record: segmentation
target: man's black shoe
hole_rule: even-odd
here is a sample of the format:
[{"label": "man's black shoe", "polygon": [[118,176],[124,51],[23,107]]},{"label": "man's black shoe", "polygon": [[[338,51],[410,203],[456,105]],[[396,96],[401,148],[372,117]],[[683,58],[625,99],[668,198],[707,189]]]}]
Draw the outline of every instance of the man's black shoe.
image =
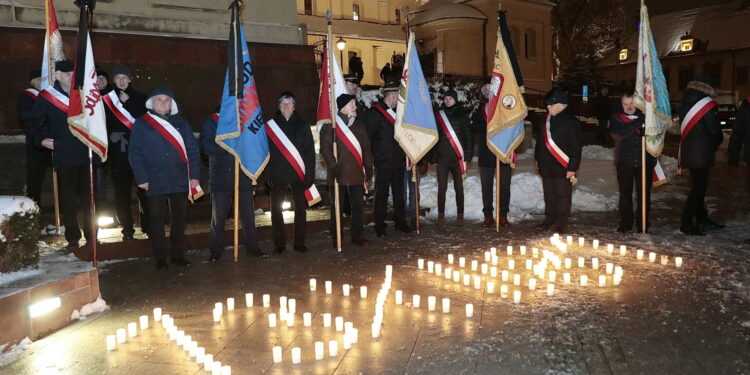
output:
[{"label": "man's black shoe", "polygon": [[295,245],[294,248],[295,251],[303,253],[307,252],[310,250],[304,245]]},{"label": "man's black shoe", "polygon": [[173,265],[182,266],[189,266],[191,263],[183,257],[178,257],[180,258],[173,258],[172,257],[171,262]]},{"label": "man's black shoe", "polygon": [[684,234],[694,236],[703,236],[704,234],[699,228],[693,225],[683,225],[680,227],[680,231]]},{"label": "man's black shoe", "polygon": [[712,230],[722,229],[726,227],[724,224],[719,224],[709,219],[705,219],[705,220],[699,223],[699,229],[704,232]]},{"label": "man's black shoe", "polygon": [[537,228],[544,230],[551,228],[554,224],[554,222],[549,222],[545,221],[537,225]]},{"label": "man's black shoe", "polygon": [[285,250],[285,246],[276,246],[275,251],[274,249],[274,254],[278,255],[282,254]]},{"label": "man's black shoe", "polygon": [[208,262],[212,263],[216,263],[220,261],[221,257],[221,254],[211,254],[209,258],[208,257]]}]

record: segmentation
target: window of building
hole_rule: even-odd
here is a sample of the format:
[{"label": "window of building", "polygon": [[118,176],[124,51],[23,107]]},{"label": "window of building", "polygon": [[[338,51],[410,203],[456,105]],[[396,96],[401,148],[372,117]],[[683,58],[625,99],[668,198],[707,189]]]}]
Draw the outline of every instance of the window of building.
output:
[{"label": "window of building", "polygon": [[521,55],[521,51],[520,38],[518,30],[519,29],[515,26],[510,26],[509,30],[510,32],[512,42],[514,50],[516,53],[517,58]]},{"label": "window of building", "polygon": [[360,8],[358,4],[353,4],[352,7],[352,13],[353,11],[352,18],[354,20],[359,20],[360,18]]},{"label": "window of building", "polygon": [[679,69],[678,76],[678,90],[682,91],[686,88],[687,84],[691,81],[694,75],[694,69],[691,65],[687,67],[683,67]]},{"label": "window of building", "polygon": [[525,55],[526,59],[532,60],[536,59],[536,34],[535,30],[531,29],[526,29],[524,33],[524,43]]},{"label": "window of building", "polygon": [[721,86],[721,71],[722,66],[720,61],[716,61],[718,62],[713,62],[705,63],[703,67],[704,73],[710,76],[713,86],[717,88]]},{"label": "window of building", "polygon": [[740,67],[736,68],[736,84],[742,86],[747,85],[749,81],[749,70],[750,70],[748,66],[742,66],[744,67]]},{"label": "window of building", "polygon": [[397,24],[401,24],[401,11],[398,9],[396,9],[395,12],[395,20]]},{"label": "window of building", "polygon": [[307,15],[312,15],[313,13],[313,9],[312,0],[304,0],[304,14]]}]

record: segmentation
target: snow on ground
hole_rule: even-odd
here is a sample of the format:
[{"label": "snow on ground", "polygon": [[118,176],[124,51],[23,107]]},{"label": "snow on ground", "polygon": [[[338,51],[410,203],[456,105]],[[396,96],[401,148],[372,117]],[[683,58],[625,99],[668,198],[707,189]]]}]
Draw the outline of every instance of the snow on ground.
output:
[{"label": "snow on ground", "polygon": [[36,269],[32,267],[28,267],[21,270],[5,273],[0,273],[0,287],[14,282],[20,280],[44,274],[44,271],[40,269]]},{"label": "snow on ground", "polygon": [[0,196],[0,223],[16,213],[26,213],[38,211],[38,207],[34,201],[26,197],[20,196]]},{"label": "snow on ground", "polygon": [[98,297],[94,302],[82,306],[80,310],[74,310],[71,314],[70,320],[85,320],[87,316],[97,313],[104,312],[110,308],[102,298]]},{"label": "snow on ground", "polygon": [[11,344],[9,343],[0,345],[0,367],[5,365],[13,361],[17,356],[25,351],[33,342],[27,337],[26,337],[17,344]]}]

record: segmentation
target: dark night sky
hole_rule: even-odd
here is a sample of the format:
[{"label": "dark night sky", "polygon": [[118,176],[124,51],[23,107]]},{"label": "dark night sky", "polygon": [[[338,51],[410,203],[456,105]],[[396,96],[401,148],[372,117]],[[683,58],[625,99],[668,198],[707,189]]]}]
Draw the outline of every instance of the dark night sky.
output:
[{"label": "dark night sky", "polygon": [[667,13],[684,9],[690,9],[704,6],[737,2],[740,0],[646,0],[646,4],[649,9],[649,13],[653,15]]}]

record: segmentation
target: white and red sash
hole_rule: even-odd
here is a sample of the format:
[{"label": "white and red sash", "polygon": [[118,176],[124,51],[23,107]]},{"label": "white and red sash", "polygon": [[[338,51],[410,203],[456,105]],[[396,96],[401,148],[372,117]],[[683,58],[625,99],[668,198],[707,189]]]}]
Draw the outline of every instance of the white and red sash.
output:
[{"label": "white and red sash", "polygon": [[349,128],[349,126],[345,123],[341,117],[337,115],[336,120],[337,125],[336,128],[336,133],[337,137],[341,140],[349,151],[354,157],[363,172],[363,178],[367,178],[364,168],[362,151],[361,146],[359,142],[356,137]]},{"label": "white and red sash", "polygon": [[[666,175],[658,159],[656,159],[656,165],[655,165],[651,175],[652,183],[657,186],[666,183],[667,179]],[[632,115],[627,115],[623,113],[618,113],[618,117],[624,122],[622,123],[628,124],[638,118],[638,116]],[[636,133],[640,134],[639,128]]]},{"label": "white and red sash", "polygon": [[451,124],[444,111],[442,110],[437,113],[437,118],[440,125],[442,129],[450,143],[458,159],[462,175],[466,175],[467,167],[466,163],[464,160],[464,152],[461,144],[455,133]]},{"label": "white and red sash", "polygon": [[700,119],[710,110],[718,105],[718,103],[708,96],[706,96],[693,105],[693,106],[682,120],[680,129],[681,133],[680,143],[682,143],[686,137]]},{"label": "white and red sash", "polygon": [[117,118],[120,122],[124,124],[128,129],[132,130],[133,124],[134,126],[135,119],[130,113],[123,105],[115,91],[116,90],[112,90],[107,94],[102,97],[104,102]]},{"label": "white and red sash", "polygon": [[567,170],[569,163],[569,156],[561,149],[559,147],[554,141],[551,134],[551,117],[548,113],[545,120],[545,125],[542,133],[543,135],[545,144],[548,150],[557,161]]},{"label": "white and red sash", "polygon": [[36,100],[39,93],[39,91],[33,88],[28,88],[26,89],[22,92],[33,100]]},{"label": "white and red sash", "polygon": [[[301,181],[305,182],[306,170],[304,161],[296,148],[283,131],[279,127],[277,123],[272,119],[266,123],[265,131],[268,137],[281,152],[285,158],[297,173]],[[320,201],[321,197],[315,183],[310,188],[305,190],[305,196],[310,207]]]},{"label": "white and red sash", "polygon": [[[483,111],[482,111],[485,122],[485,127],[489,120],[489,114],[490,108],[488,103],[484,103],[482,109],[483,107]],[[511,165],[514,169],[517,161],[517,152],[514,150],[510,157],[511,161]]]},{"label": "white and red sash", "polygon": [[[176,149],[179,155],[187,167],[188,175],[188,186],[190,186],[190,166],[186,148],[183,138],[177,129],[169,122],[156,116],[146,113],[143,117],[146,122],[150,125],[165,139]],[[199,184],[194,188],[190,188],[190,192],[188,196],[191,202],[199,198],[204,194]]]},{"label": "white and red sash", "polygon": [[41,91],[39,94],[56,107],[67,115],[69,107],[69,97],[60,92],[52,86],[48,86],[48,87]]},{"label": "white and red sash", "polygon": [[[396,112],[389,107],[385,109],[377,103],[372,106],[379,111],[388,121],[392,126],[395,126],[395,122]],[[413,166],[411,159],[407,155],[406,160],[406,171],[411,170]]]}]

